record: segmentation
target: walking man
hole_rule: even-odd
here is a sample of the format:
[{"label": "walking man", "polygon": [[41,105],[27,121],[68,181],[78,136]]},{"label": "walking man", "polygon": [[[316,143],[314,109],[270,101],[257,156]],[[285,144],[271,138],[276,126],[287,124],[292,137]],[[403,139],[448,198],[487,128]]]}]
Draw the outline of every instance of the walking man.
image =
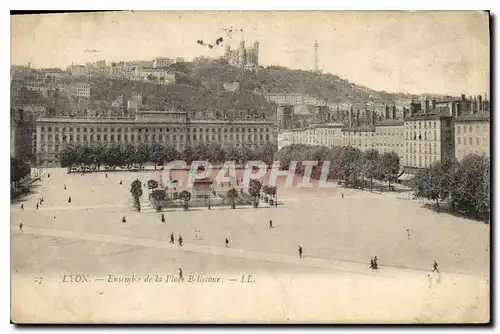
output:
[{"label": "walking man", "polygon": [[174,235],[175,234],[171,233],[170,238],[170,243],[173,244],[174,244]]},{"label": "walking man", "polygon": [[68,198],[68,203],[71,203],[71,197]]},{"label": "walking man", "polygon": [[122,223],[126,223],[126,219],[124,215],[122,218]]},{"label": "walking man", "polygon": [[299,258],[302,258],[303,252],[302,246],[299,245],[298,248]]},{"label": "walking man", "polygon": [[182,282],[183,278],[183,272],[181,268],[179,268],[179,278]]},{"label": "walking man", "polygon": [[271,219],[269,221],[269,228],[273,228],[273,223]]},{"label": "walking man", "polygon": [[225,238],[225,247],[227,248],[229,246],[229,242],[228,238]]},{"label": "walking man", "polygon": [[437,262],[435,261],[434,260],[433,268],[432,272],[437,271],[437,273],[439,273],[438,266]]},{"label": "walking man", "polygon": [[120,180],[119,184],[122,185],[122,180]]},{"label": "walking man", "polygon": [[24,211],[24,206],[22,203],[20,209],[21,207],[21,211]]},{"label": "walking man", "polygon": [[36,207],[37,211],[39,208],[39,204],[37,202]]},{"label": "walking man", "polygon": [[178,240],[179,246],[183,247],[182,246],[184,245],[182,244],[183,242],[182,236],[179,236]]},{"label": "walking man", "polygon": [[64,185],[64,190],[68,189],[67,188],[65,184]]},{"label": "walking man", "polygon": [[164,214],[161,214],[161,222],[164,223],[165,223],[165,219]]},{"label": "walking man", "polygon": [[23,224],[22,221],[19,225],[19,228],[21,232],[23,229]]},{"label": "walking man", "polygon": [[410,231],[408,228],[407,231],[408,240],[410,240]]},{"label": "walking man", "polygon": [[342,199],[344,199],[344,194],[342,192],[341,195]]}]

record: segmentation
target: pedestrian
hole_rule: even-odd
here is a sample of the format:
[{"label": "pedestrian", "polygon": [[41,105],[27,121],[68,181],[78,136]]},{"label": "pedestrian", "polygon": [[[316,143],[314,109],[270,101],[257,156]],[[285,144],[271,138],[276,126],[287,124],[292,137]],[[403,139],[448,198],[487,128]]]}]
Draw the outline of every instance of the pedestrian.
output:
[{"label": "pedestrian", "polygon": [[68,189],[67,188],[65,184],[64,185],[64,190]]},{"label": "pedestrian", "polygon": [[432,272],[437,271],[437,273],[439,273],[438,266],[437,262],[435,261],[434,260],[433,268]]},{"label": "pedestrian", "polygon": [[39,208],[39,204],[37,202],[36,206],[36,210],[40,209]]},{"label": "pedestrian", "polygon": [[208,207],[209,210],[211,210],[211,204],[209,204]]},{"label": "pedestrian", "polygon": [[173,244],[174,244],[174,235],[175,234],[171,233],[170,238],[170,243]]},{"label": "pedestrian", "polygon": [[68,203],[71,203],[71,197],[68,198]]},{"label": "pedestrian", "polygon": [[410,239],[410,231],[411,230],[407,229],[407,235],[409,241]]},{"label": "pedestrian", "polygon": [[373,256],[370,260],[370,267],[368,268],[373,269],[374,269],[374,263]]},{"label": "pedestrian", "polygon": [[23,229],[23,224],[22,221],[19,225],[19,228],[21,232]]},{"label": "pedestrian", "polygon": [[183,278],[183,272],[181,268],[179,268],[179,278],[182,282]]},{"label": "pedestrian", "polygon": [[161,214],[161,222],[164,223],[165,223],[165,219],[164,214]]},{"label": "pedestrian", "polygon": [[122,185],[122,180],[120,180],[119,184]]},{"label": "pedestrian", "polygon": [[41,204],[44,203],[44,198],[42,197],[39,199],[41,200]]},{"label": "pedestrian", "polygon": [[373,269],[377,270],[378,268],[378,258],[376,255],[373,260]]},{"label": "pedestrian", "polygon": [[124,215],[122,218],[122,223],[126,223],[126,218]]},{"label": "pedestrian", "polygon": [[50,178],[50,173],[48,173],[48,178]]},{"label": "pedestrian", "polygon": [[428,273],[427,275],[429,282],[429,288],[433,287],[432,286],[432,279],[430,275]]},{"label": "pedestrian", "polygon": [[24,206],[25,205],[21,204],[21,207],[20,207],[23,212],[24,210]]},{"label": "pedestrian", "polygon": [[182,236],[179,236],[178,240],[179,246],[183,247],[181,246],[183,246],[183,241]]},{"label": "pedestrian", "polygon": [[342,192],[341,195],[342,199],[344,199],[344,194]]},{"label": "pedestrian", "polygon": [[273,223],[271,219],[269,221],[269,228],[273,228]]},{"label": "pedestrian", "polygon": [[227,248],[229,246],[229,242],[228,238],[225,238],[225,247]]},{"label": "pedestrian", "polygon": [[299,258],[302,258],[303,252],[302,246],[299,245],[298,248]]},{"label": "pedestrian", "polygon": [[108,178],[108,176],[106,172],[105,174],[105,178]]}]

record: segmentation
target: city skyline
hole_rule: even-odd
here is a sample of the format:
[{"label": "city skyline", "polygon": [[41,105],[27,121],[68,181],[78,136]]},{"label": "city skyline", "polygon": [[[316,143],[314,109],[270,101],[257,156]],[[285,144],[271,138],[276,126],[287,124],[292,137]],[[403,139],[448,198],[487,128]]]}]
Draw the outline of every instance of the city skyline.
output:
[{"label": "city skyline", "polygon": [[[111,61],[150,60],[156,57],[181,57],[187,60],[202,56],[223,57],[224,48],[209,49],[196,43],[199,38],[209,42],[225,35],[224,29],[233,26],[236,31],[230,44],[233,49],[242,38],[249,43],[259,39],[260,45],[259,59],[262,66],[277,65],[297,69],[310,70],[314,68],[314,40],[319,41],[319,66],[321,70],[375,90],[416,94],[429,93],[449,95],[489,93],[489,23],[487,13],[477,12],[307,12],[213,12],[208,15],[203,12],[123,12],[119,13],[104,13],[29,15],[11,18],[12,40],[11,63],[36,67],[55,67],[64,68],[69,65],[101,60]],[[312,19],[317,23],[309,29],[299,29]]]}]

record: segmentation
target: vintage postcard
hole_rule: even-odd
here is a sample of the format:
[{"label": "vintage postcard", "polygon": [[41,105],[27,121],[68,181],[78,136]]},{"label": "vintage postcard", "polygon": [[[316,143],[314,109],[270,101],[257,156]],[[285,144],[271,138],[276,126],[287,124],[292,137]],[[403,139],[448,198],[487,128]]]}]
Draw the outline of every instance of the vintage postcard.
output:
[{"label": "vintage postcard", "polygon": [[430,12],[181,12],[140,11],[18,15],[11,15],[11,106],[10,110],[11,200],[11,319],[15,324],[54,323],[156,323],[363,324],[484,323],[490,322],[490,55],[489,13],[480,11]]}]

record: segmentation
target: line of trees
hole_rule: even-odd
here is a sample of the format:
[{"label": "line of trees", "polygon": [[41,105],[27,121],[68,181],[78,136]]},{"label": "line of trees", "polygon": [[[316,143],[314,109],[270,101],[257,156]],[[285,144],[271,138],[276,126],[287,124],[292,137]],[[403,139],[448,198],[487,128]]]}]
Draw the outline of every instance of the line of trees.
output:
[{"label": "line of trees", "polygon": [[21,180],[30,175],[31,171],[31,169],[30,165],[25,162],[11,156],[11,166],[10,179],[12,184],[15,188],[19,187],[19,184]]},{"label": "line of trees", "polygon": [[440,201],[448,203],[448,210],[453,213],[458,212],[464,212],[468,215],[478,218],[483,215],[485,222],[489,222],[490,203],[490,159],[484,155],[472,154],[464,156],[460,162],[455,158],[448,158],[434,163],[429,167],[418,171],[413,181],[416,196],[435,201],[437,210],[439,210]]},{"label": "line of trees", "polygon": [[281,164],[287,166],[292,161],[297,161],[296,173],[300,175],[304,174],[306,167],[300,163],[304,161],[317,161],[318,165],[313,167],[311,175],[311,179],[319,179],[323,169],[323,163],[327,161],[330,163],[328,174],[328,179],[337,179],[343,181],[344,185],[348,187],[368,188],[373,189],[373,180],[376,180],[388,182],[389,189],[391,189],[391,183],[395,183],[400,175],[400,160],[398,154],[393,151],[380,154],[377,150],[373,149],[362,151],[354,147],[349,146],[329,148],[325,146],[317,145],[313,146],[302,144],[293,144],[283,148],[275,154],[275,160],[279,160]]},{"label": "line of trees", "polygon": [[98,170],[103,166],[116,167],[121,166],[125,166],[129,167],[135,165],[142,166],[147,163],[153,163],[156,167],[172,161],[179,160],[185,161],[188,165],[193,161],[197,160],[208,161],[215,164],[227,161],[235,161],[236,163],[243,164],[250,160],[259,160],[271,165],[277,146],[269,142],[257,148],[251,149],[247,146],[223,146],[219,144],[201,144],[193,147],[189,146],[181,152],[177,151],[175,147],[156,143],[147,144],[141,143],[137,145],[128,144],[108,146],[108,147],[100,145],[96,146],[89,146],[78,144],[66,146],[59,154],[60,162],[62,167],[67,167],[69,172],[73,166],[94,167]]}]

